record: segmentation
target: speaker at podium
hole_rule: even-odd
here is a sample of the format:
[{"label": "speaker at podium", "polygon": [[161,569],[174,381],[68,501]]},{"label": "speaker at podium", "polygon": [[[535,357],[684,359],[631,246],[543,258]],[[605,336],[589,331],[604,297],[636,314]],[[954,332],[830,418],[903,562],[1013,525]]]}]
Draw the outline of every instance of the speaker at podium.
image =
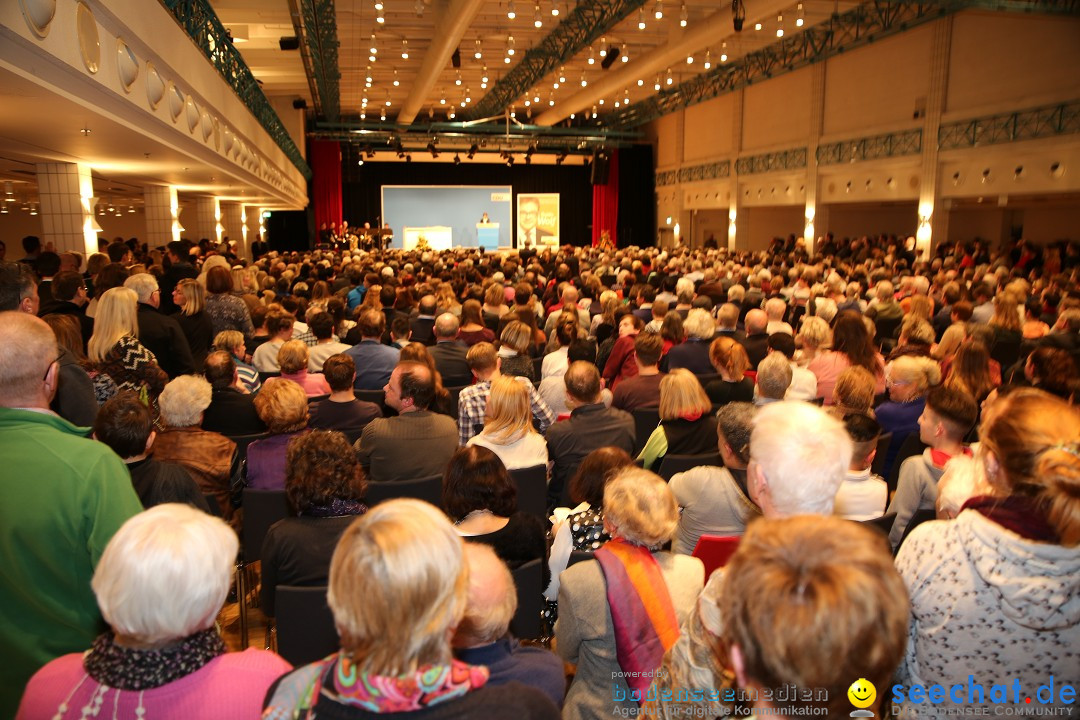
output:
[{"label": "speaker at podium", "polygon": [[494,249],[498,247],[499,243],[499,236],[500,224],[491,222],[480,222],[476,224],[478,248],[485,249],[489,248]]}]

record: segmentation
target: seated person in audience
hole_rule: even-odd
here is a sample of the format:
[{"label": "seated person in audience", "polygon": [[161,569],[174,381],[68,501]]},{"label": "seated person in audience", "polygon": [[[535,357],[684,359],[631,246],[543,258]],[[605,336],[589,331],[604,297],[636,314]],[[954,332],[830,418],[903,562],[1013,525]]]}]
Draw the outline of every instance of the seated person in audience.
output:
[{"label": "seated person in audience", "polygon": [[467,347],[457,340],[460,323],[457,317],[449,312],[445,312],[436,318],[434,329],[435,344],[430,348],[430,354],[434,358],[436,367],[442,375],[449,387],[458,387],[470,384],[473,378],[466,359]]},{"label": "seated person in audience", "polygon": [[299,717],[309,714],[346,720],[378,716],[390,719],[400,712],[412,720],[462,717],[498,720],[559,720],[558,708],[542,692],[514,681],[503,684],[490,683],[490,670],[452,659],[450,640],[465,614],[468,586],[462,541],[441,511],[418,500],[396,499],[381,503],[348,527],[333,554],[327,599],[341,638],[341,652],[298,669],[282,678],[265,701],[263,717]]},{"label": "seated person in audience", "polygon": [[777,333],[784,333],[793,337],[794,331],[791,325],[783,320],[788,308],[787,303],[783,298],[773,298],[767,299],[763,308],[766,313],[767,319],[766,333],[771,336]]},{"label": "seated person in audience", "polygon": [[712,414],[709,400],[697,379],[689,370],[678,368],[665,376],[660,385],[659,425],[651,434],[638,457],[645,469],[651,469],[659,464],[665,455],[692,455],[711,454],[716,446],[716,419]]},{"label": "seated person in audience", "polygon": [[168,376],[159,364],[154,354],[138,340],[138,323],[137,319],[138,295],[127,287],[114,287],[104,292],[100,297],[95,318],[94,332],[88,344],[87,359],[87,370],[92,378],[98,375],[107,375],[118,390],[132,390],[156,402],[158,396],[168,381]]},{"label": "seated person in audience", "polygon": [[238,525],[240,519],[234,516],[229,493],[232,478],[237,467],[236,443],[221,434],[200,428],[204,412],[211,402],[212,388],[204,378],[193,375],[183,375],[168,382],[159,399],[160,421],[165,429],[156,435],[152,456],[155,461],[179,464],[187,469],[204,495],[213,495],[226,521]]},{"label": "seated person in audience", "polygon": [[278,358],[278,363],[281,369],[281,378],[298,384],[305,392],[307,397],[315,397],[329,394],[330,389],[321,373],[309,373],[308,367],[309,355],[308,345],[299,340],[289,340],[279,349]]},{"label": "seated person in audience", "polygon": [[874,345],[873,333],[868,329],[863,316],[853,312],[844,312],[836,317],[833,329],[831,349],[819,354],[807,366],[816,375],[818,382],[818,396],[824,398],[825,405],[831,405],[835,383],[842,372],[852,366],[860,366],[871,372],[875,377],[875,395],[885,392],[884,360]]},{"label": "seated person in audience", "polygon": [[792,371],[792,379],[783,398],[787,400],[796,400],[813,401],[817,396],[817,380],[813,373],[797,364],[794,360],[795,348],[794,338],[788,333],[775,333],[769,336],[768,344],[770,353],[780,353],[787,359]]},{"label": "seated person in audience", "polygon": [[553,538],[549,559],[551,579],[544,594],[548,601],[544,617],[552,624],[557,616],[557,601],[560,575],[565,570],[573,551],[594,552],[611,539],[604,524],[603,494],[606,484],[620,469],[633,465],[633,459],[623,450],[613,447],[603,447],[589,453],[581,463],[570,482],[569,495],[575,506],[563,520],[554,524],[551,533]]},{"label": "seated person in audience", "polygon": [[549,488],[549,505],[554,506],[563,498],[569,478],[586,455],[599,447],[610,446],[618,447],[629,453],[633,452],[636,433],[633,417],[629,413],[604,406],[601,395],[602,383],[596,366],[584,361],[576,361],[571,364],[564,378],[568,406],[571,410],[570,419],[552,425],[546,432],[550,460],[554,463]]},{"label": "seated person in audience", "polygon": [[672,553],[692,554],[702,534],[725,536],[741,535],[750,521],[760,516],[761,510],[748,496],[746,468],[749,460],[749,444],[756,407],[749,403],[736,402],[725,405],[716,413],[718,450],[723,461],[723,467],[704,465],[673,476],[669,483],[679,505],[682,510],[678,527],[672,542]]},{"label": "seated person in audience", "polygon": [[366,484],[361,468],[345,437],[339,432],[315,431],[298,437],[287,447],[285,491],[296,516],[282,519],[270,527],[263,542],[261,560],[261,610],[270,617],[275,616],[275,591],[278,585],[310,587],[327,585],[332,554],[341,535],[356,518],[368,509],[363,503]]},{"label": "seated person in audience", "polygon": [[578,325],[576,313],[557,323],[555,327],[555,337],[558,348],[544,356],[541,367],[541,380],[551,377],[557,377],[561,379],[569,365],[568,354],[570,344],[577,338]]},{"label": "seated person in audience", "polygon": [[309,322],[309,328],[317,340],[316,346],[309,348],[308,369],[310,373],[318,373],[322,372],[325,360],[333,355],[346,352],[351,346],[336,340],[334,333],[334,318],[329,312],[324,312],[313,315]]},{"label": "seated person in audience", "polygon": [[[853,443],[842,423],[817,406],[805,402],[786,401],[769,405],[757,410],[750,439],[747,484],[749,497],[767,518],[801,515],[832,515],[836,492],[846,475],[852,457]],[[685,693],[678,695],[679,690],[723,691],[733,686],[730,663],[714,654],[715,639],[724,633],[724,617],[718,607],[723,595],[724,571],[720,568],[709,578],[694,610],[682,627],[678,640],[666,654],[655,685],[657,696],[674,698],[655,703],[657,712],[668,718],[689,717],[688,713],[702,713],[706,716],[720,714],[718,706],[706,700],[686,699]],[[648,710],[653,711],[653,703],[647,703]]]},{"label": "seated person in audience", "polygon": [[[764,520],[751,526],[724,571],[718,606],[725,623],[715,646],[719,663],[732,667],[738,687],[750,697],[759,717],[773,709],[783,712],[786,707],[818,711],[831,717],[847,716],[852,706],[849,691],[853,678],[868,680],[877,690],[877,696],[857,705],[876,712],[884,704],[893,674],[903,657],[907,632],[908,604],[903,584],[893,564],[886,542],[870,529],[834,518],[799,517]],[[792,702],[769,700],[761,690],[785,687],[824,689],[824,698]]]},{"label": "seated person in audience", "polygon": [[529,351],[532,340],[532,329],[524,323],[515,320],[507,324],[501,333],[498,351],[500,359],[500,370],[502,374],[516,376],[525,378],[532,382],[537,380],[535,369]]},{"label": "seated person in audience", "polygon": [[389,346],[400,351],[410,343],[411,331],[410,318],[402,314],[398,314],[392,319],[389,331],[390,341]]},{"label": "seated person in audience", "polygon": [[905,459],[900,467],[897,489],[886,512],[897,514],[889,537],[894,547],[898,547],[909,522],[917,510],[934,508],[937,495],[937,485],[946,464],[951,458],[962,454],[971,456],[971,451],[964,443],[964,439],[976,421],[978,409],[974,399],[962,390],[946,386],[940,386],[927,393],[925,407],[918,421],[920,440],[929,446],[921,455]]},{"label": "seated person in audience", "polygon": [[746,331],[746,335],[740,342],[747,354],[750,369],[756,370],[758,364],[768,354],[768,335],[767,331],[768,317],[764,310],[754,308],[747,312],[744,322]]},{"label": "seated person in audience", "polygon": [[669,486],[658,476],[641,468],[629,467],[622,470],[604,488],[605,525],[613,539],[594,553],[595,560],[582,561],[562,572],[559,594],[559,618],[555,626],[557,651],[564,660],[578,665],[566,699],[564,718],[602,718],[639,708],[654,671],[660,668],[663,655],[679,635],[678,625],[692,612],[703,582],[703,567],[699,559],[658,550],[673,535],[678,521],[678,507]]},{"label": "seated person in audience", "polygon": [[308,422],[308,402],[303,390],[295,383],[279,378],[270,378],[255,399],[255,407],[260,418],[265,424],[269,433],[268,437],[253,441],[248,445],[244,471],[246,487],[263,490],[283,490],[287,471],[287,447],[291,440],[307,432]]},{"label": "seated person in audience", "polygon": [[441,375],[437,369],[433,358],[430,354],[428,346],[418,342],[410,342],[401,348],[399,357],[401,362],[417,362],[427,366],[432,376],[435,387],[435,398],[428,408],[434,412],[456,419],[453,404],[454,400],[449,389],[445,387]]},{"label": "seated person in audience", "polygon": [[710,346],[710,360],[716,372],[720,375],[719,379],[709,381],[705,387],[706,393],[713,405],[720,405],[730,402],[752,402],[754,392],[754,381],[745,374],[751,367],[745,350],[741,344],[729,336],[722,336],[715,339]]},{"label": "seated person in audience", "polygon": [[759,406],[770,404],[784,400],[792,379],[793,372],[790,364],[784,355],[778,352],[770,352],[759,364],[756,378],[754,403]]},{"label": "seated person in audience", "polygon": [[716,337],[729,337],[737,341],[741,341],[745,337],[745,333],[737,328],[739,317],[739,306],[732,303],[723,303],[716,312],[718,326],[717,324]]},{"label": "seated person in audience", "polygon": [[901,356],[889,364],[887,382],[889,399],[875,408],[875,415],[884,433],[893,433],[884,464],[886,472],[892,468],[895,457],[909,434],[918,431],[918,419],[924,409],[926,393],[941,382],[940,367],[936,361],[926,357]]},{"label": "seated person in audience", "polygon": [[972,457],[961,455],[952,458],[947,462],[942,476],[938,482],[938,496],[935,504],[937,520],[950,520],[956,518],[968,500],[974,497],[993,494],[993,489],[987,482],[980,464]]},{"label": "seated person in audience", "polygon": [[833,416],[841,420],[848,415],[855,413],[875,417],[875,413],[872,407],[875,397],[875,390],[876,380],[871,372],[860,366],[853,366],[843,371],[837,379],[833,393],[833,404],[825,409]]},{"label": "seated person in audience", "polygon": [[280,371],[280,366],[278,358],[279,350],[288,340],[292,339],[295,322],[295,316],[285,311],[279,307],[267,312],[265,324],[268,332],[268,338],[266,342],[259,344],[252,354],[252,364],[259,372],[275,373]]},{"label": "seated person in audience", "polygon": [[529,561],[546,557],[545,527],[541,518],[518,510],[516,484],[499,458],[485,447],[470,446],[458,450],[449,461],[443,479],[442,498],[444,510],[454,523],[458,533],[472,541],[491,545],[502,560],[514,569]]},{"label": "seated person in audience", "polygon": [[[465,446],[472,437],[480,432],[484,426],[486,407],[492,384],[495,379],[502,377],[501,368],[502,359],[493,345],[486,342],[479,342],[470,347],[467,354],[467,362],[477,382],[460,391],[458,405],[458,428],[460,445]],[[518,382],[522,383],[529,395],[529,400],[532,416],[539,432],[544,433],[551,424],[555,422],[555,415],[539,395],[528,378],[519,378]]]},{"label": "seated person in audience", "polygon": [[424,363],[402,361],[395,367],[385,388],[386,404],[399,413],[393,417],[375,419],[366,425],[354,447],[371,481],[376,482],[422,479],[442,474],[450,458],[458,447],[458,429],[450,417],[432,412],[429,408],[435,397],[435,384],[431,371]]},{"label": "seated person in audience", "polygon": [[400,348],[383,345],[381,340],[386,324],[385,314],[375,309],[366,309],[359,314],[357,329],[361,337],[361,341],[346,352],[353,358],[357,372],[355,390],[373,390],[384,389],[393,371],[399,360]]},{"label": "seated person in audience", "polygon": [[641,332],[634,339],[634,360],[637,366],[637,374],[622,381],[615,389],[613,394],[612,407],[630,412],[638,408],[647,408],[658,407],[660,403],[660,386],[665,374],[660,372],[659,367],[660,358],[663,350],[663,340],[658,333]]},{"label": "seated person in audience", "polygon": [[413,342],[419,342],[425,345],[434,345],[435,337],[433,329],[436,317],[437,307],[437,301],[435,295],[427,294],[420,298],[417,316],[410,321],[410,327],[409,340]]},{"label": "seated person in audience", "polygon": [[958,301],[951,306],[950,315],[951,324],[945,330],[939,342],[931,347],[931,356],[935,359],[941,361],[951,357],[956,353],[967,334],[965,326],[971,317],[973,308],[970,302],[964,301]]},{"label": "seated person in audience", "polygon": [[687,336],[684,342],[671,348],[664,357],[660,367],[666,371],[684,368],[697,375],[711,374],[714,368],[710,356],[710,346],[715,330],[715,324],[709,312],[700,308],[694,308],[688,314],[683,326]]},{"label": "seated person in audience", "polygon": [[487,667],[490,672],[489,685],[501,685],[514,680],[543,692],[559,707],[562,703],[567,689],[562,660],[544,647],[523,646],[507,632],[518,605],[514,581],[506,565],[489,545],[467,541],[464,548],[468,575],[468,592],[465,614],[452,639],[455,658],[471,665]]},{"label": "seated person in audience", "polygon": [[122,391],[104,403],[95,420],[93,437],[106,445],[123,459],[131,475],[132,484],[144,508],[165,503],[185,503],[206,512],[211,511],[199,487],[186,469],[179,465],[155,460],[149,457],[156,435],[149,410],[133,391]]},{"label": "seated person in audience", "polygon": [[116,717],[224,720],[256,716],[268,688],[291,666],[275,653],[253,648],[230,654],[214,623],[228,594],[238,548],[237,535],[221,520],[182,504],[163,504],[150,509],[128,520],[108,543],[95,570],[91,587],[110,630],[98,637],[89,651],[61,656],[38,671],[28,684],[16,718],[27,720],[88,718],[103,707]]},{"label": "seated person in audience", "polygon": [[236,368],[237,380],[234,385],[243,392],[253,394],[257,393],[261,387],[261,382],[258,371],[246,361],[246,352],[243,334],[239,331],[227,330],[218,333],[214,338],[213,349],[229,352]]},{"label": "seated person in audience", "polygon": [[204,367],[204,375],[211,385],[212,391],[211,401],[203,416],[202,429],[229,435],[246,435],[266,432],[266,425],[259,417],[254,405],[254,396],[239,389],[239,378],[235,361],[230,353],[224,350],[215,350],[207,356]]},{"label": "seated person in audience", "polygon": [[[541,382],[537,390],[538,395],[549,408],[553,418],[560,420],[566,420],[570,415],[565,388],[565,369],[561,375],[545,378]],[[588,339],[578,338],[572,341],[568,349],[567,358],[569,363],[580,361],[594,363],[597,355],[597,349],[595,343]],[[605,387],[601,391],[601,400],[607,407],[611,407],[613,398],[612,392]]]},{"label": "seated person in audience", "polygon": [[[955,520],[926,522],[913,530],[900,549],[895,564],[911,595],[910,640],[895,681],[907,685],[968,685],[971,677],[1005,678],[1032,694],[1052,676],[1080,667],[1080,614],[1077,609],[1080,568],[1080,414],[1074,406],[1041,391],[1021,388],[1000,399],[988,409],[979,430],[980,444],[975,457],[993,492],[969,499]],[[1074,699],[1059,691],[1048,694],[1040,688],[1038,699],[1047,714],[1064,714],[1075,706]],[[954,714],[975,706],[989,707],[991,698],[953,704],[948,696],[940,707]],[[915,706],[903,704],[905,714]]]},{"label": "seated person in audience", "polygon": [[383,417],[382,411],[377,404],[357,399],[354,392],[355,372],[355,363],[350,355],[343,353],[328,357],[322,366],[322,373],[330,388],[329,397],[314,404],[310,409],[309,427],[313,428],[339,431],[351,438],[357,438],[365,426],[374,419]]},{"label": "seated person in audience", "polygon": [[834,514],[850,520],[865,521],[882,516],[887,500],[888,490],[886,482],[879,476],[871,472],[871,466],[877,451],[877,445],[882,429],[877,421],[865,415],[853,413],[844,418],[844,425],[854,444],[854,450],[846,477],[837,492],[834,503]]},{"label": "seated person in audience", "polygon": [[485,422],[483,431],[469,440],[467,445],[479,445],[493,451],[502,461],[508,470],[530,468],[541,465],[546,469],[548,458],[546,441],[533,427],[528,392],[523,384],[515,378],[502,376],[493,380],[485,412]]},{"label": "seated person in audience", "polygon": [[633,314],[627,314],[622,316],[618,323],[619,337],[615,340],[604,364],[602,375],[606,386],[614,388],[625,379],[633,377],[637,370],[637,366],[633,358],[636,338],[643,330],[644,324],[639,316]]}]

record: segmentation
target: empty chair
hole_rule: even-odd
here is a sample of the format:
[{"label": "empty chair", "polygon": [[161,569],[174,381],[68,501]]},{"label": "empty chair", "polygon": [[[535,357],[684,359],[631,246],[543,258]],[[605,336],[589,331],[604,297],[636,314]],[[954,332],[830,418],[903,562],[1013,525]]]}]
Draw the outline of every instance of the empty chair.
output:
[{"label": "empty chair", "polygon": [[339,650],[339,640],[334,621],[326,599],[327,587],[311,587],[277,586],[275,595],[277,648],[278,654],[295,666],[314,662]]},{"label": "empty chair", "polygon": [[543,559],[534,559],[511,571],[517,592],[518,606],[510,625],[510,631],[515,637],[535,639],[541,636],[541,615],[543,604]]},{"label": "empty chair", "polygon": [[538,465],[532,467],[512,470],[508,470],[517,487],[517,500],[518,510],[544,518],[546,513],[547,477],[547,465]]},{"label": "empty chair", "polygon": [[715,570],[725,565],[738,548],[742,536],[726,536],[702,535],[694,549],[692,556],[701,560],[704,565],[706,582]]},{"label": "empty chair", "polygon": [[698,455],[665,455],[661,460],[657,472],[665,481],[669,481],[676,474],[704,465],[722,467],[723,462],[718,452]]},{"label": "empty chair", "polygon": [[413,498],[423,500],[438,507],[442,506],[441,494],[442,486],[442,475],[438,475],[415,480],[402,481],[374,482],[369,483],[367,491],[366,502],[368,506],[372,507],[385,500],[396,498]]}]

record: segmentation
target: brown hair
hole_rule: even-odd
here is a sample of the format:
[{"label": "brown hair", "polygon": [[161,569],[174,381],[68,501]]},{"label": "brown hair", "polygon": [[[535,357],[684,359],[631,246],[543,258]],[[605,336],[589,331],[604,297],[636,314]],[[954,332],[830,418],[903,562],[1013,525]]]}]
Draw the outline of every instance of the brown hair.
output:
[{"label": "brown hair", "polygon": [[663,339],[659,334],[650,332],[642,332],[637,335],[634,342],[634,346],[637,359],[643,367],[655,366],[659,361],[663,352]]},{"label": "brown hair", "polygon": [[287,497],[298,515],[303,515],[315,506],[327,506],[335,499],[360,500],[365,495],[366,483],[360,464],[352,447],[343,434],[335,431],[316,430],[291,439],[287,447],[285,489]]},{"label": "brown hair", "polygon": [[834,387],[833,400],[836,406],[841,406],[847,411],[865,414],[869,412],[875,397],[876,380],[870,372],[861,366],[853,366],[844,370],[839,376]]},{"label": "brown hair", "polygon": [[1068,547],[1080,546],[1080,441],[1080,413],[1064,401],[1040,390],[1020,389],[997,401],[980,428],[981,452],[992,452],[1000,465],[999,478],[991,478],[1004,484],[1011,493],[1032,498],[1041,504],[1062,545]]},{"label": "brown hair", "polygon": [[457,450],[451,458],[444,473],[442,491],[443,509],[452,520],[459,521],[475,510],[488,510],[496,516],[508,517],[517,511],[517,493],[516,486],[500,458],[488,448],[478,445],[470,445]]},{"label": "brown hair", "polygon": [[990,357],[985,344],[980,341],[973,340],[960,345],[950,366],[950,373],[946,380],[945,385],[963,390],[978,400],[985,398],[990,392],[994,386],[990,373]]},{"label": "brown hair", "polygon": [[714,340],[710,346],[709,351],[710,361],[718,371],[722,368],[731,378],[735,382],[741,381],[745,377],[745,373],[751,366],[746,352],[742,345],[730,337],[722,336]]},{"label": "brown hair", "polygon": [[865,368],[876,376],[883,372],[883,365],[874,348],[872,338],[861,315],[853,311],[846,311],[837,316],[833,329],[832,349],[846,356],[852,365],[857,365]]},{"label": "brown hair", "polygon": [[604,488],[607,482],[622,468],[632,465],[634,461],[626,451],[613,446],[605,446],[590,452],[581,462],[576,472],[572,477],[569,484],[570,497],[574,503],[588,502],[593,509],[602,508]]},{"label": "brown hair", "polygon": [[220,266],[216,266],[207,271],[206,282],[206,288],[209,293],[216,294],[220,294],[232,292],[234,290],[232,272],[226,267]]}]

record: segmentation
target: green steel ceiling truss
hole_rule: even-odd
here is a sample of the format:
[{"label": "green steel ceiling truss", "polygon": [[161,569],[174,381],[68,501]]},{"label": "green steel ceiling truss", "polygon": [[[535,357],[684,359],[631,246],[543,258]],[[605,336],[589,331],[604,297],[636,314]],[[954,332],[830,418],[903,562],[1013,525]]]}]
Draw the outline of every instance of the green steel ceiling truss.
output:
[{"label": "green steel ceiling truss", "polygon": [[339,43],[336,24],[336,13],[334,0],[289,0],[296,30],[302,42],[301,52],[312,95],[316,115],[335,122],[340,114],[340,72],[338,60]]},{"label": "green steel ceiling truss", "polygon": [[535,47],[529,50],[518,64],[504,77],[493,85],[491,90],[467,113],[467,119],[477,119],[502,114],[512,103],[549,73],[555,70],[634,11],[644,5],[646,0],[582,0],[564,20]]},{"label": "green steel ceiling truss", "polygon": [[1080,0],[944,0],[940,2],[925,2],[914,0],[872,0],[845,13],[833,15],[830,19],[734,61],[723,64],[708,72],[602,118],[603,123],[612,127],[635,127],[686,107],[809,65],[905,31],[963,9],[975,8],[1016,12],[1080,15]]},{"label": "green steel ceiling truss", "polygon": [[947,150],[1052,137],[1080,132],[1080,100],[1071,102],[945,124],[939,128],[938,139],[940,149]]}]

